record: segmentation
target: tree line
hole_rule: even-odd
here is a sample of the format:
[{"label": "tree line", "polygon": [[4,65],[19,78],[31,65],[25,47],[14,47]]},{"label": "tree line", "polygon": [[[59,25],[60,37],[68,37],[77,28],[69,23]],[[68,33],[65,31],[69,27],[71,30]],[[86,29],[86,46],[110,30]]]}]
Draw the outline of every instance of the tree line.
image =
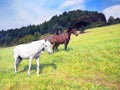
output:
[{"label": "tree line", "polygon": [[[10,29],[6,31],[2,30],[1,32],[0,30],[0,46],[10,46],[18,44],[30,42],[36,40],[38,40],[42,35],[47,33],[52,34],[56,33],[57,30],[61,30],[62,33],[65,30],[70,28],[71,27],[77,28],[78,31],[79,29],[82,33],[87,28],[103,26],[103,25],[107,25],[106,19],[103,13],[99,13],[95,11],[85,11],[79,10],[75,10],[73,11],[65,12],[58,16],[58,15],[53,16],[49,21],[45,21],[44,23],[36,25],[32,25],[26,26],[19,28],[14,29]],[[113,19],[115,18],[110,18],[108,25],[109,23],[109,25],[114,23],[114,24],[116,23]],[[120,21],[120,18],[119,20],[117,19],[118,21],[116,22]]]}]

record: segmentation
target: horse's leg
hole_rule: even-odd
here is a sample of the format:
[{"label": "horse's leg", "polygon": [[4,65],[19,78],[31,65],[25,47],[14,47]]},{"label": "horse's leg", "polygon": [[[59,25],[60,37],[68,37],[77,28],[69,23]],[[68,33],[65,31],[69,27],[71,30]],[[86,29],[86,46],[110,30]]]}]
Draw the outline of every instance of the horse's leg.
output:
[{"label": "horse's leg", "polygon": [[52,48],[54,53],[55,50],[55,45],[56,47],[55,43]]},{"label": "horse's leg", "polygon": [[18,66],[19,64],[22,60],[23,59],[19,56],[17,57],[16,66],[18,70]]},{"label": "horse's leg", "polygon": [[17,64],[16,66],[17,57],[14,57],[15,61],[14,60],[14,64],[15,74],[17,71]]},{"label": "horse's leg", "polygon": [[56,47],[57,43],[56,42],[53,46],[53,52],[57,51],[56,50]]},{"label": "horse's leg", "polygon": [[37,70],[37,75],[39,75],[40,71],[40,66],[39,61],[39,57],[36,58]]},{"label": "horse's leg", "polygon": [[64,49],[67,50],[67,43],[65,43],[65,45]]},{"label": "horse's leg", "polygon": [[17,71],[17,65],[19,57],[17,54],[14,54],[14,64],[15,74]]},{"label": "horse's leg", "polygon": [[28,76],[30,76],[30,72],[32,61],[32,59],[34,58],[30,57],[29,62],[28,72]]},{"label": "horse's leg", "polygon": [[64,45],[64,49],[67,50],[67,45],[68,47],[69,40],[65,42]]},{"label": "horse's leg", "polygon": [[59,44],[57,44],[55,49],[56,49],[57,52],[58,50],[58,48]]}]

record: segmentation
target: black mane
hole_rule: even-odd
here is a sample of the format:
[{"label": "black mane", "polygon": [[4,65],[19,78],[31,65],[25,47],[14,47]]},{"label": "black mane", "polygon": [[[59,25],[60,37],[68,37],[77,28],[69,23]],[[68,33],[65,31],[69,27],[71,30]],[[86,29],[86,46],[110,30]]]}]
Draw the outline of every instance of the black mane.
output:
[{"label": "black mane", "polygon": [[73,27],[71,27],[65,32],[69,32],[74,28],[76,28],[72,26]]},{"label": "black mane", "polygon": [[66,31],[69,32],[70,32],[72,28],[71,27]]}]

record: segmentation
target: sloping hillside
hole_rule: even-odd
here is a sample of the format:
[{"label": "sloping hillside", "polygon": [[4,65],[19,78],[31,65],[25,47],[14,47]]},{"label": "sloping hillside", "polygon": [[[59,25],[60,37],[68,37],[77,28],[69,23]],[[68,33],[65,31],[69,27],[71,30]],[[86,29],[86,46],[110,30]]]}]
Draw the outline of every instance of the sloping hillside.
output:
[{"label": "sloping hillside", "polygon": [[27,76],[28,64],[28,60],[26,60],[22,61],[19,67],[19,71],[16,75],[14,74],[13,59],[13,55],[12,51],[14,47],[2,48],[0,48],[0,90],[120,90],[120,24],[109,26],[104,27],[96,28],[90,30],[86,30],[86,33],[82,34],[81,34],[77,37],[73,35],[70,42],[68,47],[68,51],[64,51],[62,44],[59,48],[59,51],[51,55],[46,54],[45,52],[41,57],[41,62],[40,60],[41,68],[41,72],[40,76],[36,76],[36,63],[34,59],[32,66],[31,75],[30,77]]}]

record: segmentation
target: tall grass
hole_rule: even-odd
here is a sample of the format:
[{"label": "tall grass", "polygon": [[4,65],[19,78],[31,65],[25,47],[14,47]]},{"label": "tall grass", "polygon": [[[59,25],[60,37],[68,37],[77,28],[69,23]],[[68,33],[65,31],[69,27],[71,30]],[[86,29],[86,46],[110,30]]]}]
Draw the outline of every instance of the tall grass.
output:
[{"label": "tall grass", "polygon": [[118,25],[115,25],[103,27],[86,30],[86,32],[87,33],[81,34],[77,37],[73,35],[69,44],[67,52],[63,50],[63,45],[59,46],[59,51],[51,55],[49,55],[46,53],[42,54],[40,58],[42,60],[40,61],[41,67],[40,65],[41,71],[40,76],[37,76],[36,71],[36,64],[35,59],[32,64],[31,76],[29,77],[27,76],[28,64],[28,60],[23,60],[20,65],[19,68],[19,72],[16,74],[14,74],[14,70],[13,63],[14,62],[13,58],[13,54],[12,52],[14,47],[2,48],[0,48],[0,89],[3,90],[120,90],[120,24],[116,24]]}]

